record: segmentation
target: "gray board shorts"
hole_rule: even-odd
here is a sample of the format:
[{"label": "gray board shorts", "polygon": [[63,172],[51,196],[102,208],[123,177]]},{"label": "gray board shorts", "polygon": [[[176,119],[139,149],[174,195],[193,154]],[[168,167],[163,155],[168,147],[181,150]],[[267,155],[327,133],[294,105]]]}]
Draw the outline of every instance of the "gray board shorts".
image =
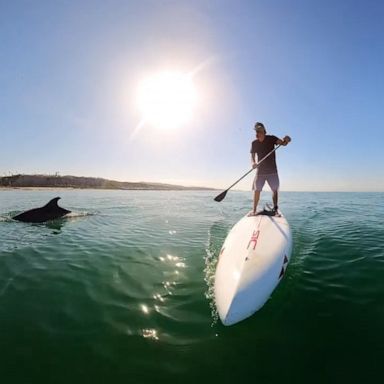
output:
[{"label": "gray board shorts", "polygon": [[263,188],[266,180],[272,191],[277,191],[279,188],[279,177],[277,173],[267,174],[259,174],[257,172],[253,182],[252,190],[255,191],[262,191]]}]

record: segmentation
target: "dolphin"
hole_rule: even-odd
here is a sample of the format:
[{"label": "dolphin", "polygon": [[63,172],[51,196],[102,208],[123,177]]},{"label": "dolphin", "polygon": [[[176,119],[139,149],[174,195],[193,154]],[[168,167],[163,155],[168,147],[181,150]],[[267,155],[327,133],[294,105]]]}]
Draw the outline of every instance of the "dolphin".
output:
[{"label": "dolphin", "polygon": [[60,218],[67,214],[71,212],[71,211],[65,209],[58,206],[58,201],[61,197],[56,197],[49,201],[45,206],[38,208],[31,209],[13,217],[13,219],[24,222],[40,223]]}]

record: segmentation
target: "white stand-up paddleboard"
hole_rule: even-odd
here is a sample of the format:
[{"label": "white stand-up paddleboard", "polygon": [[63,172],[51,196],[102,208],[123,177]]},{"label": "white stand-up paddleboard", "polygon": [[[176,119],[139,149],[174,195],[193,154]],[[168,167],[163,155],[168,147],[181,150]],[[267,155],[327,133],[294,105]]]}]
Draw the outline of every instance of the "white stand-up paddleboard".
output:
[{"label": "white stand-up paddleboard", "polygon": [[219,316],[224,325],[232,325],[250,316],[262,307],[284,275],[290,258],[292,247],[292,237],[288,223],[282,214],[277,216],[259,215],[250,217],[246,216],[236,223],[227,236],[220,253],[215,276],[215,301]]}]

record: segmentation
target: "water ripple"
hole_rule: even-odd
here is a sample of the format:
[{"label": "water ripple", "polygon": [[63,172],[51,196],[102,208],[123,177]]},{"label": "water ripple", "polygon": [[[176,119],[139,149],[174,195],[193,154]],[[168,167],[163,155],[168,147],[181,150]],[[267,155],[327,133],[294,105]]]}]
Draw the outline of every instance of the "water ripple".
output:
[{"label": "water ripple", "polygon": [[[380,211],[369,209],[379,196],[362,194],[343,196],[336,194],[282,194],[281,207],[292,227],[294,244],[293,255],[285,278],[262,309],[253,317],[233,327],[223,327],[218,320],[213,295],[214,276],[219,250],[230,228],[248,210],[251,203],[250,195],[233,192],[220,206],[212,201],[212,192],[77,191],[63,191],[62,196],[76,216],[48,225],[32,225],[8,220],[7,213],[21,210],[21,200],[30,199],[31,204],[49,197],[48,191],[0,192],[5,198],[0,201],[0,321],[4,347],[7,351],[4,363],[13,364],[22,356],[21,363],[42,366],[47,360],[58,378],[77,360],[79,364],[77,372],[86,372],[95,382],[103,372],[119,371],[126,377],[143,377],[144,382],[165,381],[176,374],[176,380],[191,376],[198,365],[206,374],[216,367],[215,378],[227,379],[227,372],[247,372],[236,379],[247,380],[257,361],[257,372],[263,371],[265,375],[255,377],[256,381],[274,371],[276,359],[284,364],[286,355],[292,356],[282,369],[288,375],[292,366],[309,367],[307,378],[316,367],[312,361],[322,361],[326,367],[343,358],[356,363],[358,350],[379,352],[383,341],[381,329],[384,321],[382,271],[384,259],[383,228]],[[370,365],[359,360],[368,373]],[[218,376],[219,368],[225,373]]]}]

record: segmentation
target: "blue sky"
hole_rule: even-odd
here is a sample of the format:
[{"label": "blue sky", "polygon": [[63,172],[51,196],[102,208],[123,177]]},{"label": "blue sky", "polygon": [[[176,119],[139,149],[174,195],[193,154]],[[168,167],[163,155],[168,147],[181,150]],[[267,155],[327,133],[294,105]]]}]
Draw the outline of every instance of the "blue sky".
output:
[{"label": "blue sky", "polygon": [[[93,176],[122,180],[170,182],[187,185],[203,185],[225,188],[250,168],[249,148],[254,136],[254,121],[263,121],[269,133],[282,137],[289,133],[293,141],[288,147],[279,149],[277,156],[282,190],[384,191],[384,155],[380,145],[384,140],[382,116],[384,109],[384,27],[384,4],[380,1],[168,1],[18,1],[0,2],[0,175],[11,173],[54,173]],[[193,118],[187,125],[172,131],[162,131],[146,125],[133,136],[141,119],[134,101],[139,79],[162,70],[175,70],[194,74],[194,83],[200,99]],[[239,187],[249,190],[252,177],[248,177]]]}]

